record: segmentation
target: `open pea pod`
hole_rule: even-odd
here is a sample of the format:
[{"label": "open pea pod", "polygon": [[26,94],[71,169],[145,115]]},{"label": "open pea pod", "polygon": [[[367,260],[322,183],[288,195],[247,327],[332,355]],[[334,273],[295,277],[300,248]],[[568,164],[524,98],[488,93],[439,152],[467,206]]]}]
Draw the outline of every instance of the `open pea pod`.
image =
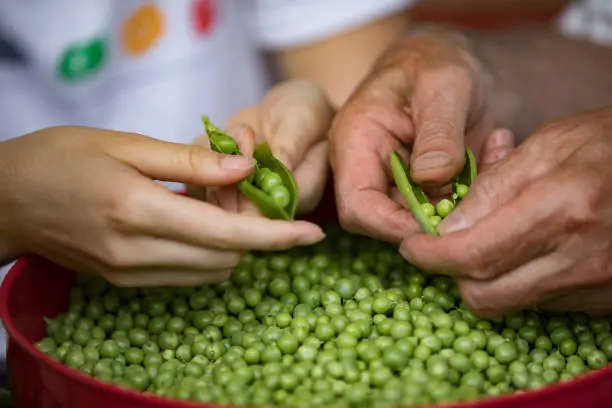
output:
[{"label": "open pea pod", "polygon": [[[238,190],[246,197],[268,218],[277,219],[290,220],[294,219],[297,210],[298,198],[298,192],[294,177],[287,167],[279,160],[273,156],[269,147],[265,142],[256,146],[254,152],[254,157],[256,161],[256,167],[254,172],[250,174],[247,178],[237,183]],[[281,177],[283,185],[289,192],[289,202],[286,206],[282,208],[278,206],[271,196],[254,184],[255,174],[263,169],[268,169],[276,173]],[[209,137],[211,149],[219,153],[230,155],[243,155],[233,138],[213,125],[207,117],[203,115],[202,120]]]},{"label": "open pea pod", "polygon": [[454,203],[457,204],[461,200],[458,191],[459,185],[464,185],[470,187],[474,181],[477,175],[477,165],[475,157],[472,150],[468,147],[466,147],[466,162],[464,167],[461,173],[460,173],[452,184],[452,198]]},{"label": "open pea pod", "polygon": [[290,194],[290,200],[288,205],[282,210],[288,214],[289,219],[295,218],[298,204],[298,188],[292,173],[280,160],[273,156],[269,146],[267,143],[261,143],[256,146],[254,152],[254,157],[258,164],[275,172],[282,178],[283,184],[288,190]]},{"label": "open pea pod", "polygon": [[211,149],[216,152],[229,155],[242,155],[242,154],[237,144],[232,137],[228,135],[212,124],[207,116],[202,116],[202,121],[209,138]]},{"label": "open pea pod", "polygon": [[[390,162],[394,180],[400,192],[407,202],[409,208],[418,224],[425,233],[432,235],[439,235],[436,226],[432,224],[430,216],[423,211],[423,204],[431,204],[423,190],[415,183],[411,180],[410,175],[409,167],[397,152],[392,152],[390,156]],[[466,148],[466,163],[462,171],[452,184],[453,190],[452,198],[455,205],[460,199],[457,190],[460,185],[470,186],[476,176],[476,164],[474,155],[470,148]]]},{"label": "open pea pod", "polygon": [[409,208],[418,224],[425,233],[432,235],[438,235],[437,229],[430,221],[429,216],[422,210],[422,204],[430,203],[423,190],[410,179],[409,174],[409,168],[401,156],[396,152],[392,152],[390,156],[390,161],[392,173],[396,184],[400,192],[407,202]]}]

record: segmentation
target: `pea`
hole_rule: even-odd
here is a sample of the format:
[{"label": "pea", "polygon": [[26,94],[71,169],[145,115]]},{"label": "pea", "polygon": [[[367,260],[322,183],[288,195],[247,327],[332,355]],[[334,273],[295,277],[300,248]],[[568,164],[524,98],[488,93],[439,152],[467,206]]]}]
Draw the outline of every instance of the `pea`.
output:
[{"label": "pea", "polygon": [[86,360],[85,355],[82,350],[71,350],[66,353],[64,360],[65,364],[73,368],[79,368],[86,364]]},{"label": "pea", "polygon": [[590,367],[595,368],[600,368],[606,365],[607,363],[607,359],[605,354],[599,350],[593,350],[589,355],[587,358],[587,362]]},{"label": "pea", "polygon": [[457,337],[453,343],[453,349],[458,353],[469,355],[475,351],[475,347],[473,343],[469,337],[465,336]]},{"label": "pea", "polygon": [[454,210],[454,206],[453,202],[447,199],[441,199],[436,205],[436,209],[437,213],[441,218],[445,218],[446,217]]},{"label": "pea", "polygon": [[584,362],[580,357],[576,356],[571,356],[567,358],[566,368],[566,372],[572,376],[577,376],[583,373],[586,368]]},{"label": "pea", "polygon": [[113,376],[113,372],[111,366],[111,360],[104,359],[97,362],[94,366],[91,374],[95,377],[105,381],[110,381]]},{"label": "pea", "polygon": [[458,186],[457,184],[456,192],[459,198],[464,198],[467,193],[469,189],[468,186],[467,186],[463,184],[459,184]]},{"label": "pea", "polygon": [[282,185],[282,180],[281,176],[277,173],[272,171],[268,171],[263,177],[261,181],[261,187],[263,191],[269,194],[277,187]]},{"label": "pea", "polygon": [[106,340],[100,344],[99,349],[99,353],[101,357],[106,358],[115,358],[119,356],[119,347],[117,343],[113,340]]},{"label": "pea", "polygon": [[489,366],[489,355],[484,351],[480,350],[476,350],[470,355],[470,359],[474,367],[478,370],[483,370]]},{"label": "pea", "polygon": [[612,360],[612,337],[607,337],[609,338],[606,338],[600,343],[599,348],[604,354],[609,361]]},{"label": "pea", "polygon": [[440,216],[436,215],[429,217],[429,221],[432,226],[435,227],[436,227],[441,223],[442,219]]},{"label": "pea", "polygon": [[518,356],[518,352],[515,345],[512,343],[505,343],[498,346],[495,350],[495,357],[498,362],[502,364],[508,364],[514,361]]},{"label": "pea", "polygon": [[270,195],[273,201],[278,207],[283,208],[287,207],[289,204],[291,199],[291,195],[288,189],[282,185],[275,185],[269,192]]},{"label": "pea", "polygon": [[554,329],[550,334],[550,336],[551,340],[554,345],[560,346],[565,340],[574,338],[570,330],[565,326],[559,326]]}]

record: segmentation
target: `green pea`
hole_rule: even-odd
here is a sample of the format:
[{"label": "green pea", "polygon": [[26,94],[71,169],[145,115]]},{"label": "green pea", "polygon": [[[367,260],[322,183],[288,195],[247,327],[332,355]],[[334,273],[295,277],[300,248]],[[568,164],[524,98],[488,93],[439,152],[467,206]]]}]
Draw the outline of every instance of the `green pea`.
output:
[{"label": "green pea", "polygon": [[263,191],[269,194],[277,187],[282,185],[282,178],[278,173],[271,171],[264,175],[261,183],[261,187]]},{"label": "green pea", "polygon": [[445,199],[441,199],[436,205],[436,211],[438,216],[442,218],[446,218],[454,209],[454,204],[451,200]]},{"label": "green pea", "polygon": [[130,347],[125,351],[124,356],[128,364],[140,364],[142,363],[144,358],[144,354],[142,350],[138,348],[132,347]]},{"label": "green pea", "polygon": [[421,204],[421,208],[425,216],[431,217],[435,215],[436,213],[436,208],[431,203],[427,202],[428,203],[423,203]]},{"label": "green pea", "polygon": [[281,185],[275,185],[269,192],[271,198],[275,205],[281,208],[286,208],[289,204],[291,200],[291,194],[285,186]]},{"label": "green pea", "polygon": [[441,223],[442,219],[440,216],[436,215],[429,217],[429,221],[432,226],[435,227],[436,227]]},{"label": "green pea", "polygon": [[608,362],[607,358],[605,354],[599,350],[593,350],[587,358],[587,362],[590,367],[595,368],[599,368],[604,367],[607,363]]},{"label": "green pea", "polygon": [[99,353],[101,357],[106,358],[115,358],[119,356],[119,347],[116,341],[112,340],[105,340],[100,344]]}]

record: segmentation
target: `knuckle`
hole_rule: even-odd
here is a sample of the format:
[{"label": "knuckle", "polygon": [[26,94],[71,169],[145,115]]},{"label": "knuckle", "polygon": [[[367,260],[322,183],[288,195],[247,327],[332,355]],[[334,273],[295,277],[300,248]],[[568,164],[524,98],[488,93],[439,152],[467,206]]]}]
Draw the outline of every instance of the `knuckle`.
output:
[{"label": "knuckle", "polygon": [[595,180],[599,178],[599,175],[578,177],[575,174],[567,176],[563,182],[564,190],[575,192],[565,198],[568,200],[563,207],[565,215],[576,228],[582,228],[586,225],[595,225],[601,221],[600,211],[602,204],[602,190],[598,183],[594,183],[584,182],[584,180]]},{"label": "knuckle", "polygon": [[115,240],[109,239],[99,246],[97,253],[94,255],[98,258],[98,262],[102,264],[104,268],[112,271],[116,271],[128,268],[132,265],[131,256],[127,254],[130,252],[126,250],[124,245]]},{"label": "knuckle", "polygon": [[457,255],[460,267],[462,267],[469,278],[479,281],[484,281],[492,279],[494,277],[493,270],[490,268],[481,248],[477,245],[466,245]]},{"label": "knuckle", "polygon": [[495,316],[496,312],[494,305],[496,303],[491,303],[486,294],[482,289],[482,285],[477,282],[465,281],[459,281],[459,290],[461,298],[468,308],[471,311],[480,318],[487,318]]},{"label": "knuckle", "polygon": [[430,150],[435,148],[446,147],[449,142],[454,142],[456,137],[459,133],[456,124],[449,120],[441,118],[438,118],[424,121],[421,125],[418,134],[418,144],[417,148],[420,150]]},{"label": "knuckle", "polygon": [[437,87],[452,83],[453,85],[460,84],[466,87],[465,90],[471,94],[475,85],[474,78],[474,73],[472,69],[465,64],[450,61],[446,61],[430,67],[421,73],[420,77],[424,84],[430,85],[434,84]]},{"label": "knuckle", "polygon": [[465,303],[470,310],[477,314],[479,314],[483,311],[481,306],[482,304],[480,297],[481,296],[475,284],[469,281],[460,281],[458,284],[461,298]]},{"label": "knuckle", "polygon": [[232,247],[233,242],[235,242],[234,238],[237,234],[234,228],[224,228],[223,230],[219,231],[214,238],[214,247],[221,249],[228,249]]},{"label": "knuckle", "polygon": [[499,190],[498,181],[493,177],[488,177],[485,175],[476,179],[472,188],[470,188],[471,199],[478,201],[478,207],[483,213],[491,208],[496,208],[500,203],[501,198]]},{"label": "knuckle", "polygon": [[357,215],[353,207],[350,206],[345,203],[338,202],[338,210],[339,222],[342,228],[350,232],[355,233],[359,230],[358,226],[359,224]]},{"label": "knuckle", "polygon": [[201,145],[188,145],[187,157],[189,169],[194,172],[200,171],[207,161],[208,161],[212,158],[209,150]]},{"label": "knuckle", "polygon": [[141,210],[144,196],[137,190],[137,189],[124,191],[111,197],[107,217],[113,230],[123,232],[132,232],[137,229],[141,224]]}]

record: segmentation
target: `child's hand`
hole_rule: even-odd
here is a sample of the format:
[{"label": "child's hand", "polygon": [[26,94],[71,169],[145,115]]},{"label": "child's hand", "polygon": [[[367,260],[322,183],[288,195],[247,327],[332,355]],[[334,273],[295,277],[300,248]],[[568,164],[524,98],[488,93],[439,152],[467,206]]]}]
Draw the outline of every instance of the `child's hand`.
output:
[{"label": "child's hand", "polygon": [[168,143],[138,135],[88,128],[63,127],[46,129],[0,144],[0,261],[18,257],[26,253],[34,253],[76,270],[99,274],[118,286],[192,285],[227,280],[244,252],[251,250],[270,250],[313,244],[325,236],[318,226],[304,222],[285,222],[227,212],[215,206],[173,193],[153,180],[171,181],[206,186],[231,185],[248,175],[253,169],[253,160],[248,157],[220,155],[201,147]]},{"label": "child's hand", "polygon": [[[324,93],[317,85],[304,80],[291,80],[278,85],[269,92],[261,104],[241,111],[229,121],[228,127],[245,155],[251,155],[254,147],[251,143],[254,136],[260,141],[267,141],[274,155],[284,163],[293,173],[298,186],[299,196],[298,211],[302,213],[312,211],[320,201],[326,184],[329,166],[328,157],[328,144],[326,138],[333,114],[333,110]],[[216,188],[208,190],[207,199],[226,209],[240,212],[257,213],[257,209],[233,188]],[[208,140],[205,135],[196,143],[208,145]]]}]

